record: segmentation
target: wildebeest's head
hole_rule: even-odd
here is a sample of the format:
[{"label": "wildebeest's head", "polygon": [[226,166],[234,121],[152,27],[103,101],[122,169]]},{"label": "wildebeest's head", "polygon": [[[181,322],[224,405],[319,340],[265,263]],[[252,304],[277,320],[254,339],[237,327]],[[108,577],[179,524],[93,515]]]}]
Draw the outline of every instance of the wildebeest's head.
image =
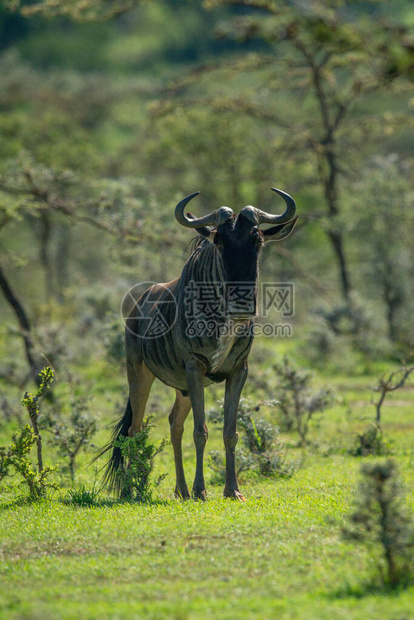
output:
[{"label": "wildebeest's head", "polygon": [[[290,195],[276,188],[271,189],[282,197],[286,204],[285,212],[280,215],[273,215],[251,206],[244,207],[237,216],[231,209],[224,206],[202,217],[197,218],[190,213],[185,214],[184,210],[188,202],[200,193],[198,192],[190,195],[179,202],[175,210],[175,217],[181,225],[195,230],[215,245],[221,256],[225,272],[227,282],[232,284],[234,292],[233,306],[236,315],[243,318],[254,315],[256,311],[256,305],[258,270],[258,261],[260,250],[265,242],[284,239],[291,233],[297,221],[296,212],[296,203]],[[260,230],[260,224],[274,224],[270,229]],[[241,310],[244,303],[245,311]]]}]

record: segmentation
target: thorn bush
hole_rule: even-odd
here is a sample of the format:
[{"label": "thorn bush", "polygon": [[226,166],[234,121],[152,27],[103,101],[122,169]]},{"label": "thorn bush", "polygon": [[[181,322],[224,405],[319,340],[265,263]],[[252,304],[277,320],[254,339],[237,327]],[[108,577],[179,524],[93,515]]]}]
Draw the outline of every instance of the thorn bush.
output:
[{"label": "thorn bush", "polygon": [[365,463],[361,469],[362,479],[359,485],[356,501],[356,508],[350,516],[350,526],[343,528],[343,534],[346,539],[362,543],[375,554],[380,575],[383,583],[393,588],[412,585],[414,577],[414,525],[412,517],[408,515],[403,503],[403,494],[396,464],[391,458],[384,462]]},{"label": "thorn bush", "polygon": [[334,391],[329,387],[316,390],[310,386],[314,375],[310,370],[296,368],[285,355],[282,363],[273,365],[273,369],[279,379],[277,390],[277,404],[281,429],[285,431],[297,431],[300,438],[300,445],[308,444],[308,434],[311,420],[316,413],[321,413],[334,402]]}]

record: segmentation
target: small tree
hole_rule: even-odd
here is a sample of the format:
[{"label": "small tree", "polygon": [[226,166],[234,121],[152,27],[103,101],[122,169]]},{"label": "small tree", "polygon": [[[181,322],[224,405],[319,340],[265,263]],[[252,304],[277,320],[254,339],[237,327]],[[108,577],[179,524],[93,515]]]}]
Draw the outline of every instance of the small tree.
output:
[{"label": "small tree", "polygon": [[[26,392],[21,402],[29,414],[31,425],[26,424],[22,430],[13,434],[13,441],[8,448],[0,447],[0,481],[12,474],[12,470],[23,478],[22,484],[28,486],[30,499],[35,500],[45,496],[47,488],[57,488],[54,482],[47,479],[56,468],[51,466],[43,467],[42,440],[39,430],[38,419],[40,411],[39,400],[50,386],[53,379],[53,371],[50,367],[46,367],[40,372],[39,379],[40,386],[34,394]],[[32,448],[35,443],[37,447],[37,473],[34,469],[29,457]]]},{"label": "small tree", "polygon": [[28,487],[29,495],[29,499],[33,501],[37,500],[45,496],[48,488],[58,488],[54,482],[49,480],[50,475],[56,468],[51,466],[47,466],[36,472],[29,458],[30,453],[33,446],[39,440],[31,425],[26,424],[20,432],[13,435],[13,441],[8,448],[0,447],[0,482],[6,477],[12,475],[12,470],[22,478],[20,485]]},{"label": "small tree", "polygon": [[387,584],[392,588],[411,584],[413,580],[413,571],[414,529],[413,520],[408,515],[403,505],[401,485],[399,479],[396,465],[393,460],[389,459],[384,462],[369,463],[363,465],[362,472],[363,477],[359,485],[355,511],[350,515],[350,526],[342,530],[345,538],[363,543],[374,552],[378,559],[378,566],[383,583]]},{"label": "small tree", "polygon": [[278,385],[278,397],[277,406],[281,415],[281,425],[283,430],[288,431],[296,430],[299,434],[301,446],[308,443],[307,435],[308,435],[310,422],[315,413],[321,413],[333,402],[333,392],[331,388],[322,388],[318,390],[312,389],[310,385],[313,376],[310,370],[296,368],[285,355],[282,364],[276,364],[272,367],[281,382]]},{"label": "small tree", "polygon": [[388,394],[403,387],[405,383],[414,371],[414,366],[403,366],[382,376],[373,390],[380,395],[377,400],[372,399],[371,401],[375,408],[375,419],[370,422],[368,429],[357,435],[355,445],[349,449],[349,453],[355,456],[365,456],[369,455],[384,456],[389,454],[390,450],[383,437],[382,424],[382,407]]},{"label": "small tree", "polygon": [[[297,468],[297,462],[291,462],[286,459],[287,449],[285,445],[278,440],[279,429],[262,418],[255,419],[251,412],[243,410],[239,418],[239,425],[244,431],[242,441],[247,453],[253,461],[253,467],[257,468],[260,474],[267,477],[291,477]],[[255,411],[259,410],[261,406],[255,406]]]},{"label": "small tree", "polygon": [[40,385],[36,392],[32,394],[33,393],[26,392],[21,402],[23,406],[27,409],[34,432],[36,437],[35,441],[37,446],[37,461],[39,474],[43,469],[42,438],[40,432],[39,433],[38,419],[40,411],[38,401],[44,395],[45,390],[49,388],[53,380],[54,374],[52,369],[50,366],[43,368],[39,375],[40,379]]},{"label": "small tree", "polygon": [[372,389],[379,394],[379,398],[376,402],[372,399],[376,412],[376,422],[379,426],[381,423],[381,409],[387,395],[391,392],[402,388],[410,376],[414,371],[414,366],[406,367],[408,366],[402,366],[396,370],[382,376],[379,380],[377,386]]},{"label": "small tree", "polygon": [[91,440],[98,428],[97,419],[94,415],[89,412],[87,399],[81,398],[73,397],[71,401],[71,412],[69,420],[69,424],[64,422],[60,416],[57,420],[55,416],[49,415],[45,421],[46,426],[53,436],[53,442],[57,447],[59,454],[68,461],[68,468],[72,483],[74,483],[77,464],[77,459],[81,451],[87,449],[91,444]]}]

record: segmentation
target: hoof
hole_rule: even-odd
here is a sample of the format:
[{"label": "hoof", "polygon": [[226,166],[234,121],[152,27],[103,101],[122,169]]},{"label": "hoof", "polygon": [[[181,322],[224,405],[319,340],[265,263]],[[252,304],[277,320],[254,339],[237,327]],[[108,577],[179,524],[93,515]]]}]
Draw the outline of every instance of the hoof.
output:
[{"label": "hoof", "polygon": [[245,498],[239,490],[233,490],[231,491],[224,491],[224,498],[228,498],[242,502],[245,502],[246,500]]}]

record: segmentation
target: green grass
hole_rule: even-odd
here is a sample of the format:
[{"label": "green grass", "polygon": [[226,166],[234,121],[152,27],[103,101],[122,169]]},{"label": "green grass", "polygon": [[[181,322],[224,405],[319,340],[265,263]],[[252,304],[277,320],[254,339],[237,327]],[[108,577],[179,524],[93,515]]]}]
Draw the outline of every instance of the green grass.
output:
[{"label": "green grass", "polygon": [[[311,431],[313,446],[302,452],[293,447],[291,456],[304,455],[303,467],[290,479],[276,481],[245,478],[241,487],[248,500],[245,505],[221,498],[222,488],[208,484],[208,502],[182,502],[173,498],[173,461],[171,447],[159,456],[157,472],[168,471],[152,505],[133,505],[111,501],[102,493],[92,505],[80,506],[67,503],[67,488],[63,488],[61,495],[37,504],[17,503],[6,493],[0,503],[0,619],[43,619],[73,618],[230,619],[241,618],[326,619],[414,619],[414,588],[391,593],[375,586],[376,560],[365,550],[341,539],[341,528],[350,512],[362,460],[345,453],[354,433],[366,424],[362,419],[373,413],[368,386],[374,385],[376,375],[364,377],[337,375],[325,381],[334,385],[342,400],[324,414]],[[406,489],[409,506],[414,512],[414,421],[412,415],[413,387],[409,386],[391,396],[383,411],[385,434],[392,443]],[[111,378],[103,365],[96,377],[94,408],[102,413],[102,422],[114,419],[115,402],[124,400],[124,377]],[[172,391],[156,383],[149,408],[158,411],[155,439],[168,435],[167,413],[173,400]],[[184,437],[184,455],[188,481],[194,474],[194,453],[190,421]],[[85,465],[91,456],[83,455],[77,478],[81,490],[93,489],[94,472]],[[220,431],[211,427],[207,450],[222,449]],[[11,425],[0,427],[0,443],[4,445],[10,433]],[[109,432],[103,423],[96,444],[104,444]],[[223,393],[217,387],[207,396],[210,404]],[[47,462],[53,461],[53,453],[46,443]],[[295,444],[295,436],[284,435],[283,439]],[[274,410],[263,410],[265,415],[272,416]],[[317,381],[324,384],[325,378],[319,376]]]},{"label": "green grass", "polygon": [[[123,504],[93,508],[70,507],[56,501],[4,508],[0,517],[3,531],[1,579],[0,609],[4,618],[204,618],[212,616],[223,618],[279,617],[286,618],[375,618],[409,617],[414,604],[414,589],[391,595],[366,589],[364,585],[374,570],[373,562],[363,549],[356,550],[340,539],[340,527],[351,507],[354,486],[359,463],[346,457],[336,457],[329,460],[317,459],[290,481],[268,482],[245,486],[248,502],[240,504],[222,499],[218,488],[211,489],[208,503],[182,502],[167,498],[161,503],[149,506],[134,506]],[[405,466],[410,485],[414,483],[413,471]]]}]

